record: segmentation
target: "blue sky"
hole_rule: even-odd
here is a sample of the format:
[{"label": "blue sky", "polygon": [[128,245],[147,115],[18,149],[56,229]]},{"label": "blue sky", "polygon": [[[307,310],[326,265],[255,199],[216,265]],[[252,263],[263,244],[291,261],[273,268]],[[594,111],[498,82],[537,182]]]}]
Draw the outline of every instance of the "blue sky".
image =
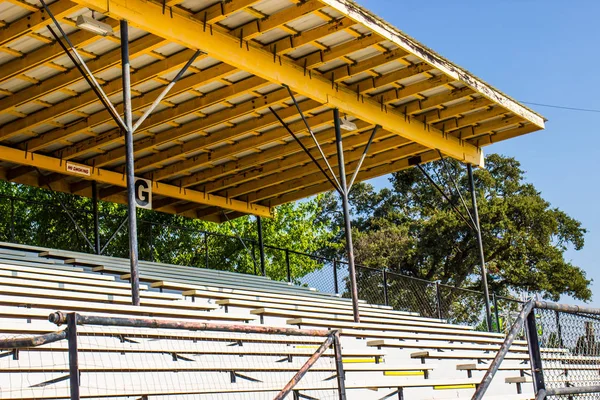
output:
[{"label": "blue sky", "polygon": [[[600,74],[597,69],[600,59],[600,2],[591,0],[497,0],[493,2],[477,0],[460,0],[450,1],[358,0],[360,4],[374,12],[406,33],[517,100],[582,108],[600,109]],[[600,290],[600,272],[598,265],[600,258],[600,206],[597,202],[600,192],[599,182],[600,156],[598,149],[600,142],[600,113],[586,113],[530,106],[548,119],[546,130],[497,144],[486,148],[486,153],[495,152],[516,157],[521,163],[528,179],[554,207],[558,207],[582,222],[587,231],[585,248],[579,252],[569,251],[566,257],[587,271],[588,276],[596,281],[592,289]],[[592,305],[600,307],[600,293],[593,298]],[[380,178],[374,182],[377,186],[385,185],[388,180]]]}]

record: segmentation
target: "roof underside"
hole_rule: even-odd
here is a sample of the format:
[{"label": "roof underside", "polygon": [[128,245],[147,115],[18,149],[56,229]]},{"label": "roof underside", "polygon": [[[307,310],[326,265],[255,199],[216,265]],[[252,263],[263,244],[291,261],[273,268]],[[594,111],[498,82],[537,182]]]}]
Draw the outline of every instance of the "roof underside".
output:
[{"label": "roof underside", "polygon": [[[134,120],[141,116],[197,49],[204,51],[135,134],[136,175],[198,195],[191,201],[184,195],[166,195],[172,191],[154,192],[153,205],[157,210],[217,221],[228,211],[230,219],[332,189],[328,181],[268,109],[274,108],[318,159],[318,153],[285,88],[289,65],[299,69],[315,84],[302,86],[302,77],[290,84],[334,171],[337,165],[332,109],[336,107],[358,126],[356,131],[343,131],[347,174],[352,175],[375,123],[382,124],[357,180],[365,180],[439,158],[441,153],[472,163],[480,147],[544,128],[544,119],[347,0],[229,0],[166,0],[163,17],[166,22],[154,27],[143,25],[160,19],[138,20],[121,13],[117,1],[107,12],[90,1],[59,0],[48,5],[113,103],[122,111],[120,47],[118,37],[102,37],[77,28],[74,21],[81,14],[92,16],[89,6],[97,9],[93,16],[119,31],[118,17],[131,19],[130,44]],[[34,0],[0,1],[0,146],[0,178],[90,197],[91,177],[71,175],[35,162],[30,153],[44,155],[49,160],[69,161],[123,174],[125,162],[124,139],[113,120],[46,27],[50,20]],[[192,46],[183,40],[171,40],[182,16],[195,21],[198,35],[213,34],[215,43],[224,37],[223,52],[217,45]],[[98,179],[101,199],[125,203],[125,186]],[[254,49],[270,57],[279,70],[252,67]],[[230,54],[225,46],[228,37],[239,42],[239,54]],[[457,157],[437,136],[464,150],[465,158]],[[317,92],[325,81],[335,94]],[[25,156],[19,161],[17,152],[6,157],[9,148],[22,151]],[[407,122],[423,127],[405,134]],[[352,102],[335,95],[353,93]],[[161,2],[154,9],[164,9]],[[241,204],[251,204],[245,211]]]}]

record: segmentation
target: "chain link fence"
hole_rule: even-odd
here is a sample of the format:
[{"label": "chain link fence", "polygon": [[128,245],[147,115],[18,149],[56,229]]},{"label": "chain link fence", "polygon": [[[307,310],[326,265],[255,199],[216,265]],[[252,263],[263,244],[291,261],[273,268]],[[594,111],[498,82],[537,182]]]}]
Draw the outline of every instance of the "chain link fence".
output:
[{"label": "chain link fence", "polygon": [[[600,340],[598,335],[600,331],[600,314],[574,313],[550,309],[539,309],[535,310],[536,323],[540,348],[551,349],[553,351],[543,351],[541,357],[545,389],[580,388],[600,388]],[[582,394],[571,394],[548,396],[549,399],[600,399],[600,393],[586,393]]]}]

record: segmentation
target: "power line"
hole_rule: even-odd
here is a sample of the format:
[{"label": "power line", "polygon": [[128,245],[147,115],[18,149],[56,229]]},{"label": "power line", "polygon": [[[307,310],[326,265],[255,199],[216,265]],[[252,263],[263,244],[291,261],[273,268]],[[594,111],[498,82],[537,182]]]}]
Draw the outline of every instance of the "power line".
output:
[{"label": "power line", "polygon": [[521,101],[521,103],[531,105],[553,108],[566,110],[583,112],[600,113],[600,109],[590,109],[571,107],[555,105],[546,104],[531,102]]}]

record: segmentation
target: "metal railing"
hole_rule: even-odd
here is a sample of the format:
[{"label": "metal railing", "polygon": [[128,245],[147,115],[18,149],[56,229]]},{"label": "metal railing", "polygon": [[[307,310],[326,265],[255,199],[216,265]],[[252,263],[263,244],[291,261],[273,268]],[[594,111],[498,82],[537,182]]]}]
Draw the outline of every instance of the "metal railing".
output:
[{"label": "metal railing", "polygon": [[598,372],[600,361],[600,341],[596,333],[600,327],[600,309],[541,301],[536,301],[532,299],[523,306],[505,339],[472,398],[472,400],[482,400],[485,394],[515,340],[524,332],[527,342],[533,389],[537,400],[543,400],[549,398],[573,398],[577,395],[590,394],[600,394],[600,380]]},{"label": "metal railing", "polygon": [[[99,397],[138,396],[145,397],[152,394],[172,394],[167,391],[177,390],[179,395],[228,392],[228,388],[223,386],[223,380],[216,379],[214,385],[207,385],[209,372],[231,374],[230,384],[236,386],[237,378],[247,380],[251,384],[237,389],[245,393],[278,391],[273,400],[283,400],[293,391],[294,398],[299,397],[304,389],[298,387],[302,380],[328,350],[332,349],[330,369],[335,374],[326,380],[336,382],[321,389],[335,392],[335,398],[346,400],[345,377],[339,331],[319,329],[300,329],[259,325],[241,325],[145,318],[111,317],[80,314],[75,312],[65,313],[59,311],[49,315],[48,320],[58,326],[66,324],[66,328],[60,331],[35,336],[0,339],[0,350],[8,351],[3,355],[13,355],[16,371],[24,371],[19,365],[19,352],[56,352],[51,357],[52,362],[40,360],[39,365],[29,365],[27,369],[38,372],[46,370],[53,372],[62,370],[59,354],[68,352],[68,374],[60,378],[50,379],[42,383],[23,387],[11,387],[12,383],[5,384],[2,389],[4,394],[18,393],[19,398],[36,398],[45,396],[41,388],[52,392],[52,396],[67,397],[56,394],[62,391],[74,400],[100,393]],[[247,350],[246,368],[241,370],[276,372],[281,361],[276,361],[269,357],[270,367],[266,368],[251,358],[258,353],[252,351],[261,340],[257,335],[275,335],[285,338],[286,347],[295,340],[299,343],[304,343],[306,338],[322,338],[318,346],[303,346],[307,348],[317,347],[313,354],[298,357],[309,357],[303,364],[283,370],[295,372],[288,382],[278,379],[266,383],[264,377],[258,379],[236,372],[236,365],[213,362],[212,366],[199,365],[193,368],[194,361],[189,354],[204,355],[204,349],[199,342],[206,341],[230,349],[232,344],[222,341],[219,335],[210,336],[211,332],[231,334],[240,334],[235,344],[240,352],[225,351],[240,360]],[[115,375],[121,374],[125,375],[138,370],[140,375],[150,372],[162,373],[152,377],[163,386],[147,383],[141,387],[125,378],[122,385],[115,385]],[[196,381],[178,386],[164,385],[168,375],[197,370],[205,373]],[[162,362],[155,365],[145,365],[152,362],[151,357],[140,365],[140,355],[151,355],[157,352],[171,354],[173,359],[172,368]],[[144,347],[144,340],[162,343],[158,349],[154,346]],[[102,372],[103,378],[91,377],[86,384],[87,375]],[[105,338],[119,340],[123,347],[117,347]],[[182,369],[175,365],[180,359],[187,365]],[[64,381],[69,381],[68,386],[52,387]],[[127,353],[135,354],[136,358],[127,360]],[[163,342],[170,340],[178,343],[170,346]],[[183,350],[181,342],[186,342],[190,345]],[[116,361],[114,354],[121,354],[121,360]],[[67,340],[66,350],[59,342]],[[129,328],[125,333],[115,328]],[[251,346],[243,347],[246,339]],[[106,357],[100,355],[109,353],[114,355]],[[264,352],[265,356],[274,355]]]},{"label": "metal railing", "polygon": [[[245,238],[173,224],[139,219],[138,225],[139,256],[141,260],[222,270],[255,275],[264,275],[271,279],[315,288],[320,291],[350,298],[348,263],[342,260],[264,243],[264,263],[261,262],[259,241],[254,238]],[[488,330],[485,322],[484,295],[480,291],[452,286],[420,279],[384,269],[373,268],[356,264],[359,298],[370,303],[385,305],[401,311],[414,312],[426,317],[443,319],[452,323],[470,325],[480,330]],[[89,253],[95,253],[88,237],[83,238],[83,234],[93,237],[93,215],[90,210],[77,208],[74,204],[55,201],[34,201],[12,196],[0,195],[0,240]],[[127,231],[119,228],[124,226],[124,210],[115,209],[112,213],[101,213],[100,218],[107,239],[101,246],[104,255],[128,258]],[[493,331],[506,332],[523,302],[512,298],[498,296],[493,292],[492,300]],[[81,229],[57,231],[56,226],[69,226],[77,222]],[[45,208],[45,213],[38,214],[37,209]],[[19,215],[15,215],[15,209],[20,210]]]}]

